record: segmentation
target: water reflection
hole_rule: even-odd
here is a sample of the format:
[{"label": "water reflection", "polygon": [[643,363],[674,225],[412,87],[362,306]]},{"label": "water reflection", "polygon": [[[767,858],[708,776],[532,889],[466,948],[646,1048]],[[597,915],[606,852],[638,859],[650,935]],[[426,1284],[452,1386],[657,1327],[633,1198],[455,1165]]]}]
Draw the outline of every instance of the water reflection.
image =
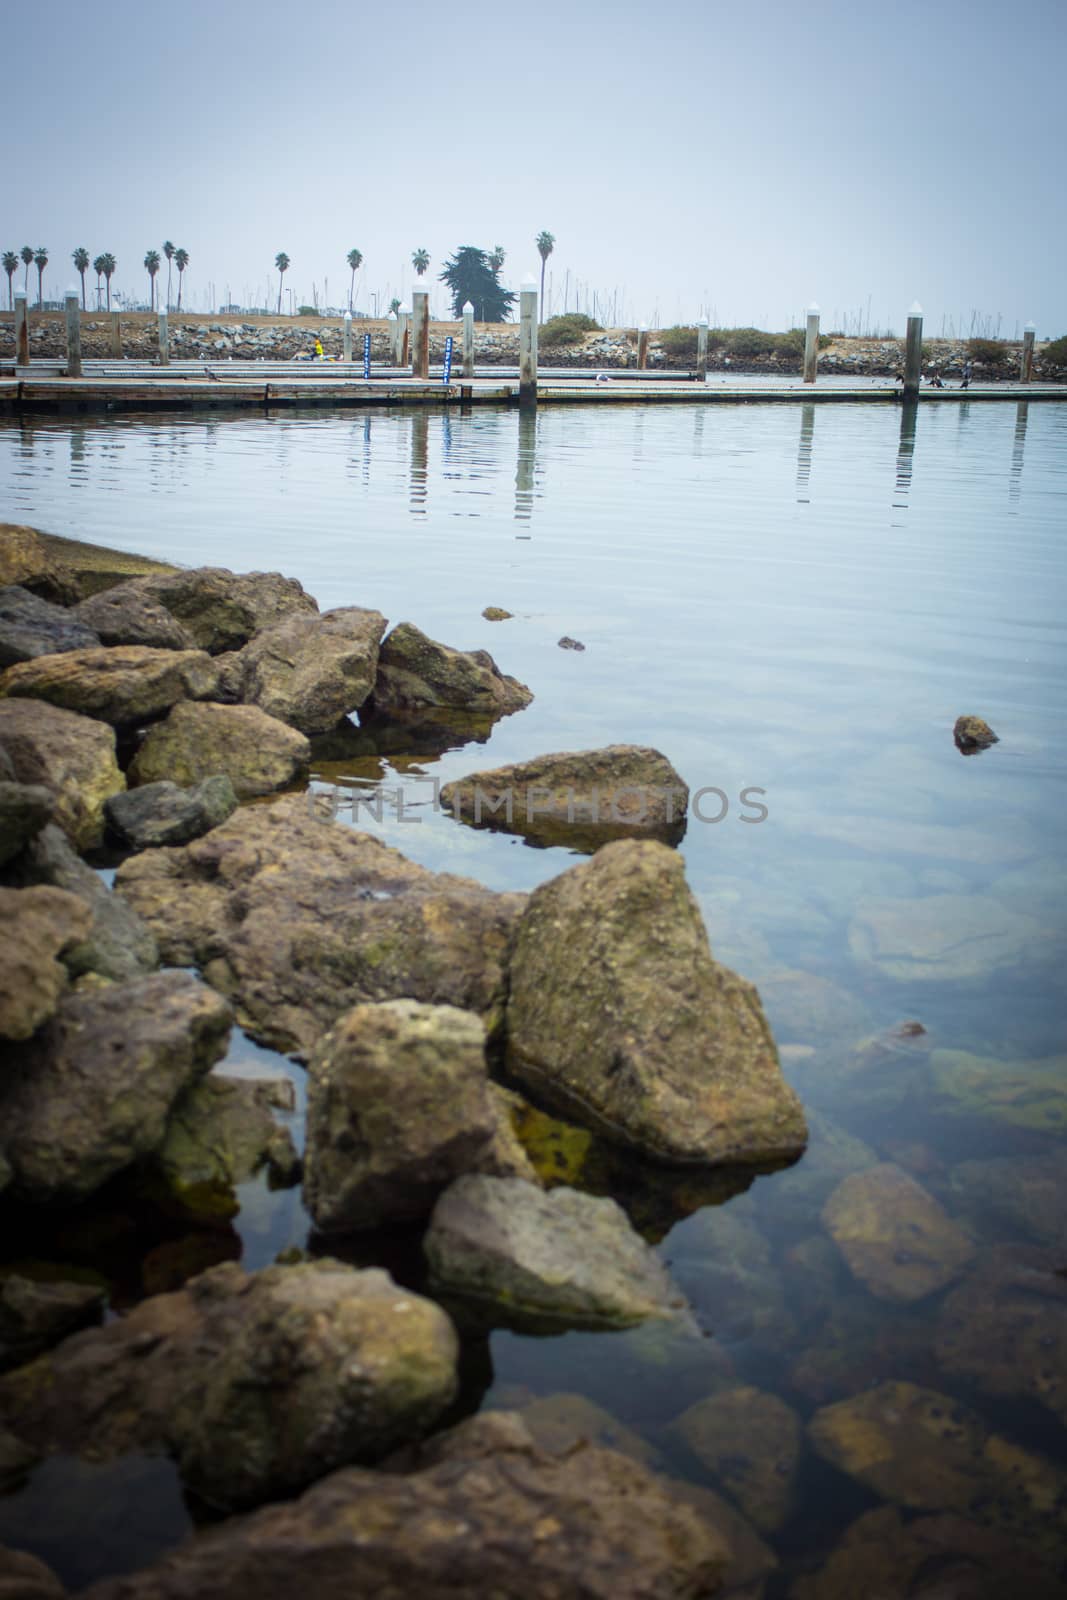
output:
[{"label": "water reflection", "polygon": [[425,409],[417,408],[411,414],[410,460],[410,508],[413,515],[425,516],[428,493],[428,446],[429,414]]},{"label": "water reflection", "polygon": [[[537,415],[535,411],[523,409],[519,414],[518,421],[515,505],[514,517],[517,522],[530,523],[532,516],[536,459]],[[528,534],[517,534],[516,538],[530,538]]]},{"label": "water reflection", "polygon": [[796,488],[797,492],[797,502],[801,504],[810,503],[808,490],[812,461],[815,409],[815,402],[806,402],[801,409],[801,421],[798,447]]},{"label": "water reflection", "polygon": [[913,401],[902,405],[900,432],[897,457],[895,486],[897,497],[893,502],[894,509],[906,509],[913,473],[918,403]]},{"label": "water reflection", "polygon": [[1016,419],[1013,439],[1012,462],[1010,474],[1008,499],[1013,505],[1019,501],[1021,494],[1021,481],[1023,468],[1025,443],[1029,412],[1029,401],[1022,400],[1017,403]]}]

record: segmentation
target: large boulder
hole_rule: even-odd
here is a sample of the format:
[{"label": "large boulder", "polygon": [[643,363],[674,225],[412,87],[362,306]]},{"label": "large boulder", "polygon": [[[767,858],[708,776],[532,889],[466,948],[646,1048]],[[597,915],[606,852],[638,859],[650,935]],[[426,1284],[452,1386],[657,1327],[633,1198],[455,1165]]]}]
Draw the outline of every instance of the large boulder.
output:
[{"label": "large boulder", "polygon": [[203,838],[179,849],[154,851],[129,859],[116,872],[116,887],[155,933],[164,961],[202,967],[206,978],[234,1000],[240,1022],[261,1042],[305,1056],[342,1014],[361,1002],[407,998],[474,1011],[493,1026],[502,1020],[507,963],[521,896],[497,894],[470,880],[427,871],[374,837],[329,820],[328,809],[311,796],[291,796],[267,806],[244,808]]},{"label": "large boulder", "polygon": [[445,1312],[427,1300],[398,1288],[382,1270],[357,1271],[336,1261],[321,1260],[248,1274],[231,1262],[212,1268],[178,1291],[146,1299],[120,1321],[73,1336],[35,1362],[0,1379],[0,1420],[18,1439],[42,1452],[68,1452],[109,1460],[135,1449],[168,1450],[176,1457],[187,1486],[215,1506],[234,1508],[292,1494],[338,1466],[374,1461],[429,1430],[455,1397],[459,1341]]},{"label": "large boulder", "polygon": [[601,749],[551,755],[469,775],[442,788],[441,801],[457,820],[476,826],[516,833],[544,845],[560,845],[590,853],[614,838],[649,837],[676,844],[685,832],[689,788],[664,755],[654,749],[631,746],[609,746]]},{"label": "large boulder", "polygon": [[0,1276],[0,1370],[22,1365],[78,1329],[97,1320],[105,1305],[106,1294],[98,1284],[61,1280],[38,1280],[12,1272]]},{"label": "large boulder", "polygon": [[366,701],[374,687],[378,660],[378,647],[388,622],[378,611],[350,607],[315,616],[293,615],[257,634],[241,651],[223,663],[224,697],[259,706],[264,712],[308,734],[326,733]]},{"label": "large boulder", "polygon": [[313,1579],[315,1600],[378,1600],[387,1595],[443,1600],[496,1596],[538,1600],[699,1600],[716,1592],[729,1552],[722,1538],[649,1469],[617,1452],[580,1443],[554,1453],[537,1445],[518,1416],[500,1413],[476,1417],[425,1444],[415,1455],[412,1471],[378,1473],[352,1468],[335,1473],[292,1503],[272,1506],[198,1535],[145,1572],[96,1584],[82,1600],[176,1600],[254,1594],[258,1600],[289,1600]]},{"label": "large boulder", "polygon": [[13,1172],[13,1188],[31,1202],[76,1201],[93,1192],[111,1176],[157,1149],[163,1141],[169,1113],[182,1092],[225,1053],[231,1025],[230,1007],[213,991],[183,972],[167,972],[65,996],[51,1017],[30,1040],[10,1048],[0,1091],[0,1140]]},{"label": "large boulder", "polygon": [[358,1006],[345,1014],[315,1048],[309,1062],[305,1199],[317,1227],[322,1232],[344,1232],[428,1215],[441,1191],[456,1177],[471,1170],[486,1153],[499,1121],[488,1092],[484,1025],[470,1012],[405,999]]},{"label": "large boulder", "polygon": [[211,698],[217,690],[218,669],[205,651],[156,650],[141,646],[120,646],[71,651],[19,663],[0,674],[0,695],[40,700],[119,726],[128,727],[159,717],[179,701]]},{"label": "large boulder", "polygon": [[[59,889],[44,887],[17,889],[0,888],[0,923],[5,931],[0,948],[0,1039],[17,1041],[27,1039],[53,1013],[70,980],[66,968],[57,958],[62,951],[86,936],[91,924],[91,915],[80,899]],[[0,1075],[1,1085],[6,1074]]]},{"label": "large boulder", "polygon": [[534,891],[518,925],[508,1005],[508,1066],[513,1075],[575,1116],[653,1158],[683,1164],[754,1163],[796,1156],[804,1147],[807,1132],[799,1102],[780,1074],[775,1045],[754,987],[713,961],[700,913],[685,881],[683,861],[672,849],[653,841],[619,841]]},{"label": "large boulder", "polygon": [[18,782],[43,786],[54,795],[54,818],[81,851],[101,844],[104,832],[103,806],[107,798],[126,787],[117,763],[115,733],[106,723],[46,703],[0,698],[0,750],[6,751]]},{"label": "large boulder", "polygon": [[0,589],[0,668],[39,656],[97,647],[102,642],[92,628],[68,610],[44,600],[17,585]]},{"label": "large boulder", "polygon": [[231,815],[238,803],[231,781],[225,774],[216,774],[187,789],[165,779],[112,796],[104,806],[108,826],[126,843],[137,849],[183,844],[209,831]]},{"label": "large boulder", "polygon": [[186,701],[176,704],[164,722],[152,726],[129,768],[130,784],[141,785],[166,779],[188,787],[220,772],[229,778],[236,796],[243,798],[269,793],[290,784],[308,764],[310,749],[306,736],[254,707]]},{"label": "large boulder", "polygon": [[183,651],[197,649],[196,640],[172,613],[132,583],[124,582],[90,596],[73,608],[73,617],[96,632],[100,643],[110,646],[134,645]]},{"label": "large boulder", "polygon": [[374,707],[383,712],[416,710],[431,707],[448,707],[498,717],[522,709],[534,699],[531,691],[517,680],[502,673],[487,651],[462,652],[430,639],[411,623],[405,622],[394,628],[381,644],[374,694]]},{"label": "large boulder", "polygon": [[632,1228],[622,1208],[614,1201],[562,1187],[547,1191],[522,1180],[474,1175],[459,1178],[438,1200],[423,1244],[434,1282],[442,1289],[494,1305],[510,1318],[572,1327],[631,1326],[651,1318],[677,1318],[686,1314],[686,1302],[651,1249]]},{"label": "large boulder", "polygon": [[77,588],[73,574],[61,562],[56,560],[39,532],[29,526],[0,523],[0,587],[19,586],[48,601],[61,605],[72,603],[77,597]]},{"label": "large boulder", "polygon": [[199,648],[214,654],[240,649],[253,635],[291,614],[317,614],[317,604],[297,580],[275,573],[236,574],[224,568],[199,568],[132,579],[128,586],[135,594],[162,606],[184,626]]},{"label": "large boulder", "polygon": [[54,802],[51,792],[41,785],[4,781],[0,776],[0,867],[6,865],[49,821],[53,813]]}]

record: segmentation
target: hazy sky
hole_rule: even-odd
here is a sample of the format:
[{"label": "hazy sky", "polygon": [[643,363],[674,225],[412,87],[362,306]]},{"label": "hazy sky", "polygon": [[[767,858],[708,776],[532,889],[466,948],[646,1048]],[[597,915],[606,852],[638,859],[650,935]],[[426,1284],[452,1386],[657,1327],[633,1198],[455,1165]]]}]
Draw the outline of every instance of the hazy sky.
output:
[{"label": "hazy sky", "polygon": [[347,303],[349,249],[364,252],[355,304],[364,311],[410,291],[412,249],[430,250],[434,310],[446,310],[440,263],[459,245],[504,246],[509,287],[540,267],[533,237],[544,228],[555,234],[552,310],[562,309],[563,293],[613,302],[628,323],[692,321],[703,311],[719,323],[787,327],[816,299],[827,329],[845,320],[901,330],[910,303],[922,302],[931,334],[981,315],[1008,335],[1032,317],[1042,338],[1067,332],[1063,80],[1067,11],[1062,0],[1023,0],[995,7],[980,0],[908,0],[876,7],[859,0],[733,0],[492,5],[480,0],[369,6],[330,0],[185,0],[180,4],[6,0],[1,7],[6,148],[0,185],[0,249],[47,245],[46,296],[57,296],[74,276],[69,254],[77,244],[118,257],[114,288],[146,295],[143,254],[168,238],[190,251],[185,303],[277,301],[276,252],[287,252],[295,301]]}]

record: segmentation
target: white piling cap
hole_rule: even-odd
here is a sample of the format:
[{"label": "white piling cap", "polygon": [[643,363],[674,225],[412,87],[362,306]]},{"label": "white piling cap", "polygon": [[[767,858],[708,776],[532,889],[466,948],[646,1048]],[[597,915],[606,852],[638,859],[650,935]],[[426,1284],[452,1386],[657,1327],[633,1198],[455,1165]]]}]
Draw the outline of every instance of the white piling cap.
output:
[{"label": "white piling cap", "polygon": [[522,279],[520,287],[522,292],[536,292],[538,287],[536,278],[532,274],[528,274]]},{"label": "white piling cap", "polygon": [[17,288],[14,292],[14,299],[27,299],[27,293],[24,288]]},{"label": "white piling cap", "polygon": [[387,315],[387,320],[395,322],[398,320],[396,312],[390,311]]},{"label": "white piling cap", "polygon": [[469,300],[464,303],[462,309],[462,313],[465,315],[469,314],[473,316],[474,310],[474,306]]},{"label": "white piling cap", "polygon": [[820,309],[817,303],[813,301],[807,306],[807,315],[819,315]]},{"label": "white piling cap", "polygon": [[1030,321],[1025,324],[1024,332],[1031,333],[1036,333],[1036,326],[1034,322]]},{"label": "white piling cap", "polygon": [[419,295],[428,296],[429,292],[428,288],[418,287],[413,287],[412,292],[412,296]]},{"label": "white piling cap", "polygon": [[352,322],[352,315],[350,311],[346,310],[344,314],[344,322]]},{"label": "white piling cap", "polygon": [[400,306],[399,315],[411,315],[411,306],[405,303]]},{"label": "white piling cap", "polygon": [[638,333],[644,333],[648,332],[648,327],[647,323],[643,322],[639,325]]},{"label": "white piling cap", "polygon": [[923,309],[918,301],[914,301],[909,309],[908,314],[909,317],[921,317],[923,314]]},{"label": "white piling cap", "polygon": [[65,294],[65,298],[77,297],[79,292],[77,286],[68,284],[64,292]]},{"label": "white piling cap", "polygon": [[709,328],[709,322],[707,317],[700,317],[697,323],[698,328]]}]

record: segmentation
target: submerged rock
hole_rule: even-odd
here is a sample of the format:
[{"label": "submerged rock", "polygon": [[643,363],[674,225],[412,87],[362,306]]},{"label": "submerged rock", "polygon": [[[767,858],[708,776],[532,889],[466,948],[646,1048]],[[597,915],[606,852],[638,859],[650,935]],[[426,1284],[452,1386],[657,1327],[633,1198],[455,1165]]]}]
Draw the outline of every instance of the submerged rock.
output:
[{"label": "submerged rock", "polygon": [[457,1600],[464,1596],[522,1596],[522,1600],[700,1600],[716,1591],[729,1554],[721,1537],[662,1480],[615,1451],[580,1445],[555,1455],[537,1445],[518,1417],[500,1413],[476,1417],[423,1445],[406,1472],[375,1473],[352,1468],[332,1474],[294,1502],[269,1507],[202,1533],[141,1574],[106,1580],[86,1592],[85,1600],[173,1600],[194,1595],[254,1593],[261,1600],[288,1600],[314,1577],[315,1600],[360,1600],[407,1594],[420,1600]]},{"label": "submerged rock", "polygon": [[557,844],[588,853],[614,838],[649,837],[676,844],[685,832],[689,789],[664,755],[653,749],[622,745],[595,750],[557,754],[472,774],[441,789],[441,802],[456,819],[472,825],[516,833],[541,844]]},{"label": "submerged rock", "polygon": [[974,1242],[951,1220],[935,1199],[901,1168],[890,1163],[882,1163],[844,1178],[823,1206],[822,1219],[854,1275],[878,1298],[906,1303],[926,1297],[955,1279],[975,1253]]},{"label": "submerged rock", "polygon": [[92,628],[67,609],[50,603],[16,585],[0,589],[0,668],[37,657],[99,646],[101,641]]},{"label": "submerged rock", "polygon": [[224,1054],[231,1024],[229,1008],[218,995],[185,973],[167,972],[64,997],[53,1016],[32,1039],[11,1049],[0,1089],[0,1140],[14,1174],[13,1186],[23,1198],[36,1202],[77,1200],[93,1192],[112,1175],[161,1146],[171,1109],[182,1091]]},{"label": "submerged rock", "polygon": [[938,1112],[976,1117],[1055,1134],[1067,1130],[1067,1055],[1027,1061],[1005,1061],[956,1050],[936,1050],[930,1059]]},{"label": "submerged rock", "polygon": [[585,644],[568,636],[562,636],[558,642],[558,647],[563,649],[580,652],[584,652],[586,648]]},{"label": "submerged rock", "polygon": [[40,700],[124,728],[161,716],[179,701],[210,699],[216,691],[218,671],[205,651],[154,650],[140,645],[70,650],[60,655],[40,657],[15,665],[0,674],[0,695]]},{"label": "submerged rock", "polygon": [[500,607],[490,605],[485,607],[481,614],[483,618],[489,621],[496,622],[513,619],[513,614],[505,609]]},{"label": "submerged rock", "polygon": [[97,1285],[71,1281],[39,1281],[14,1272],[0,1277],[0,1371],[25,1363],[75,1330],[97,1320],[104,1307],[106,1296],[104,1290]]},{"label": "submerged rock", "polygon": [[0,1600],[66,1600],[67,1592],[57,1576],[39,1559],[26,1551],[0,1546]]},{"label": "submerged rock", "polygon": [[207,832],[222,822],[236,809],[238,802],[229,777],[221,773],[206,778],[190,788],[183,788],[167,780],[146,784],[111,797],[105,806],[106,819],[113,831],[136,849],[182,844]]},{"label": "submerged rock", "polygon": [[257,634],[237,655],[224,659],[225,697],[259,706],[264,712],[308,734],[328,733],[344,718],[363,705],[374,688],[378,662],[378,648],[388,622],[378,611],[350,607],[315,616],[290,616]]},{"label": "submerged rock", "polygon": [[426,1299],[400,1290],[382,1270],[357,1271],[334,1261],[322,1260],[247,1274],[234,1264],[222,1264],[195,1278],[183,1290],[146,1299],[120,1321],[74,1336],[35,1362],[0,1379],[0,1418],[16,1437],[44,1452],[68,1452],[108,1460],[136,1449],[167,1449],[177,1458],[186,1485],[210,1503],[230,1509],[288,1495],[345,1463],[374,1461],[431,1428],[455,1396],[458,1341],[447,1315]]},{"label": "submerged rock", "polygon": [[998,737],[984,720],[974,715],[962,715],[956,721],[953,731],[954,741],[962,753],[971,754],[999,742]]},{"label": "submerged rock", "polygon": [[95,631],[103,645],[134,645],[182,651],[197,649],[197,643],[192,634],[168,610],[139,589],[135,583],[124,582],[90,596],[73,608],[72,616]]},{"label": "submerged rock", "polygon": [[304,1198],[319,1231],[340,1232],[377,1227],[386,1222],[428,1216],[439,1194],[455,1177],[475,1169],[486,1154],[499,1122],[488,1092],[484,1026],[477,1015],[451,1007],[400,1000],[358,1006],[344,1014],[313,1051],[308,1066],[308,1124]]},{"label": "submerged rock", "polygon": [[513,1075],[574,1115],[657,1160],[698,1164],[759,1162],[797,1155],[807,1140],[801,1105],[780,1074],[775,1047],[755,989],[713,961],[700,914],[685,881],[683,862],[671,849],[652,841],[619,841],[534,891],[518,925],[508,1005],[508,1066]]},{"label": "submerged rock", "polygon": [[720,1487],[732,1497],[760,1531],[772,1533],[784,1524],[792,1507],[801,1442],[801,1424],[795,1412],[776,1396],[747,1385],[714,1395],[690,1407],[671,1427],[712,1474]]},{"label": "submerged rock", "polygon": [[1052,953],[1051,934],[1034,917],[1016,912],[990,896],[963,894],[937,894],[915,899],[876,900],[861,905],[849,928],[849,945],[856,960],[897,981],[915,982],[978,981],[997,971],[1049,959]]},{"label": "submerged rock", "polygon": [[[70,981],[66,967],[56,958],[70,946],[86,936],[92,920],[81,900],[56,888],[36,887],[21,889],[0,888],[0,923],[6,931],[0,949],[0,1039],[15,1041],[26,1040],[54,1012]],[[0,1073],[0,1103],[7,1073]]]},{"label": "submerged rock", "polygon": [[624,1211],[611,1199],[600,1199],[562,1187],[546,1192],[521,1180],[470,1176],[457,1179],[438,1201],[423,1245],[435,1281],[441,1288],[493,1303],[510,1315],[570,1326],[630,1326],[648,1318],[679,1317],[687,1305],[653,1252],[632,1229]]},{"label": "submerged rock", "polygon": [[114,730],[103,722],[41,702],[0,698],[0,749],[6,752],[18,782],[45,787],[54,797],[54,818],[81,851],[101,844],[104,832],[103,806],[106,800],[126,786],[117,764]]},{"label": "submerged rock", "polygon": [[258,632],[292,614],[316,615],[319,607],[298,581],[275,573],[236,574],[224,568],[199,568],[134,578],[125,586],[132,594],[160,605],[182,624],[199,648],[213,654],[239,649]]},{"label": "submerged rock", "polygon": [[1067,1173],[1060,1152],[1052,1151],[1037,1156],[1017,1156],[961,1162],[952,1168],[949,1187],[974,1228],[981,1228],[995,1217],[997,1223],[1023,1235],[1028,1239],[1067,1251]]},{"label": "submerged rock", "polygon": [[226,775],[239,799],[269,793],[290,784],[307,766],[311,747],[303,734],[254,707],[184,701],[174,706],[166,720],[151,728],[129,768],[130,783],[138,786],[167,779],[189,787],[217,774]]},{"label": "submerged rock", "polygon": [[522,709],[532,701],[533,693],[516,679],[502,674],[490,654],[484,650],[460,651],[430,639],[411,623],[404,622],[395,627],[381,645],[374,694],[375,709],[386,712],[441,706],[500,717]]}]

